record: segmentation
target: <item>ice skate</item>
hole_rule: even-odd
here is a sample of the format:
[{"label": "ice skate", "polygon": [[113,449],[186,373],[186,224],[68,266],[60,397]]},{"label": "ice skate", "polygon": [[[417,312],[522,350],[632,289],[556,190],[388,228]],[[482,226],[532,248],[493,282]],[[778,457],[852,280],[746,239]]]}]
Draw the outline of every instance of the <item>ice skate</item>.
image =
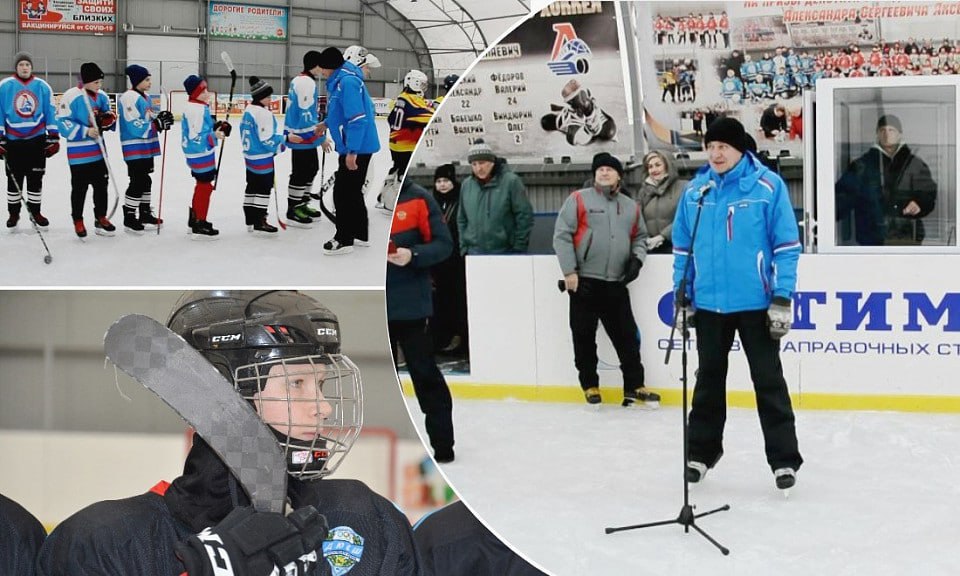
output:
[{"label": "ice skate", "polygon": [[251,232],[254,236],[261,237],[277,237],[278,228],[269,224],[264,217],[259,223],[248,226],[248,232]]},{"label": "ice skate", "polygon": [[137,216],[136,210],[124,206],[123,209],[124,217],[123,224],[125,232],[130,234],[139,236],[144,233],[144,227]]},{"label": "ice skate", "polygon": [[111,237],[115,235],[115,227],[104,215],[95,219],[95,232],[97,235]]},{"label": "ice skate", "polygon": [[288,209],[286,217],[289,225],[295,227],[307,229],[313,228],[313,218],[309,216],[303,208],[302,204],[290,209]]},{"label": "ice skate", "polygon": [[163,220],[155,216],[149,206],[141,206],[140,211],[140,224],[145,228],[149,227],[152,228],[156,228],[163,224]]},{"label": "ice skate", "polygon": [[635,407],[643,409],[654,410],[660,408],[660,395],[648,390],[642,386],[632,391],[625,392],[622,407]]},{"label": "ice skate", "polygon": [[6,226],[9,232],[14,233],[17,231],[17,226],[19,221],[20,215],[19,211],[15,212],[11,212],[6,222]]},{"label": "ice skate", "polygon": [[210,222],[197,219],[191,228],[192,238],[194,240],[218,240],[219,230],[215,229]]},{"label": "ice skate", "polygon": [[38,227],[43,228],[47,228],[49,225],[49,220],[39,211],[39,205],[35,206],[31,204],[28,204],[28,209],[31,219]]},{"label": "ice skate", "polygon": [[796,471],[792,468],[781,468],[774,471],[775,480],[777,488],[781,490],[785,498],[789,498],[790,490],[796,483]]},{"label": "ice skate", "polygon": [[602,398],[598,387],[592,387],[584,390],[584,395],[587,402],[590,405],[598,412],[602,402]]},{"label": "ice skate", "polygon": [[82,220],[74,220],[74,227],[76,235],[82,240],[87,237],[87,232],[84,224]]}]

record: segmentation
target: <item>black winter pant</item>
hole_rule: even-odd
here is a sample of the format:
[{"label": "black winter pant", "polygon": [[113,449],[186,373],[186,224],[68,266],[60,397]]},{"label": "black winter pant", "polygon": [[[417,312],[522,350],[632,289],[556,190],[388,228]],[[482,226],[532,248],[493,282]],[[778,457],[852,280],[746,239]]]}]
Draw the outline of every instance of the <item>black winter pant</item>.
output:
[{"label": "black winter pant", "polygon": [[355,238],[366,242],[369,238],[368,233],[368,216],[363,194],[363,189],[372,154],[357,154],[357,160],[358,170],[349,170],[346,166],[346,154],[340,154],[338,161],[338,168],[333,193],[334,204],[337,217],[335,238],[343,245],[353,245]]},{"label": "black winter pant", "polygon": [[7,193],[8,209],[10,213],[19,213],[21,204],[20,193],[24,195],[29,207],[32,212],[40,212],[42,181],[45,171],[46,159],[44,149],[46,139],[45,134],[41,136],[26,140],[9,140],[7,144],[6,166],[7,180]]},{"label": "black winter pant", "polygon": [[623,376],[623,390],[629,392],[644,385],[644,369],[640,359],[638,330],[634,319],[627,288],[618,282],[610,282],[580,277],[577,291],[570,293],[569,315],[574,347],[575,364],[581,388],[586,389],[599,386],[598,363],[596,340],[598,321],[602,324],[616,350]]},{"label": "black winter pant", "polygon": [[689,418],[689,460],[713,465],[722,453],[722,442],[727,410],[726,401],[726,380],[728,369],[728,356],[735,334],[739,333],[741,343],[746,354],[755,391],[760,420],[765,442],[766,458],[772,470],[785,467],[799,468],[803,461],[799,452],[795,426],[795,419],[779,356],[779,342],[770,337],[765,310],[720,314],[699,310],[696,314],[696,333],[699,367]]},{"label": "black winter pant", "polygon": [[429,325],[426,319],[404,321],[389,321],[389,331],[392,351],[396,359],[398,346],[403,351],[407,366],[421,410],[425,415],[425,427],[435,452],[452,449],[454,445],[454,432],[452,420],[452,398],[445,380],[434,359],[432,338]]},{"label": "black winter pant", "polygon": [[92,186],[93,192],[94,213],[95,219],[107,215],[107,197],[108,173],[105,161],[101,159],[90,163],[71,165],[71,194],[72,216],[74,221],[82,219],[87,188]]}]

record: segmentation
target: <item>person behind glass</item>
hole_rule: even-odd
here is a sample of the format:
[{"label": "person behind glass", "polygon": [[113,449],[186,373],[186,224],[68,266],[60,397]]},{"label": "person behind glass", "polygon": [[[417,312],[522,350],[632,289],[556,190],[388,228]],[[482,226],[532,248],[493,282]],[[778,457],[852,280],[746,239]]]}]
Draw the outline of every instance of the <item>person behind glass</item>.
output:
[{"label": "person behind glass", "polygon": [[[788,332],[792,321],[791,304],[801,246],[798,230],[786,185],[778,175],[764,166],[747,146],[743,124],[732,118],[721,118],[709,126],[705,137],[709,161],[688,185],[681,198],[673,225],[674,259],[673,283],[676,305],[688,308],[688,316],[695,313],[699,365],[689,418],[688,459],[685,478],[690,482],[699,482],[723,455],[722,439],[726,417],[726,384],[729,353],[737,333],[745,351],[753,382],[768,463],[781,490],[792,487],[803,460],[798,449],[795,419],[779,356],[779,340]],[[702,208],[695,244],[691,245],[692,230],[701,204]],[[684,291],[679,290],[684,271],[688,273]],[[686,266],[692,251],[694,262]]]},{"label": "person behind glass", "polygon": [[467,313],[465,275],[465,261],[459,250],[459,235],[456,218],[460,203],[460,185],[456,177],[455,166],[446,163],[435,170],[433,196],[438,204],[451,236],[453,248],[451,255],[433,268],[433,275],[435,291],[434,341],[438,349],[444,352],[455,352],[467,349]]},{"label": "person behind glass", "polygon": [[900,119],[896,115],[888,114],[880,117],[876,129],[877,143],[861,156],[850,164],[835,186],[837,218],[842,219],[853,213],[856,244],[870,246],[889,244],[908,245],[920,245],[926,235],[921,218],[927,216],[936,206],[937,186],[926,163],[902,142],[902,127]]},{"label": "person behind glass", "polygon": [[765,138],[780,141],[785,140],[788,133],[788,121],[785,106],[781,103],[775,103],[767,107],[761,115],[760,124],[762,130]]},{"label": "person behind glass", "polygon": [[639,199],[648,236],[646,240],[647,253],[672,253],[671,231],[678,201],[688,181],[678,179],[677,170],[669,156],[660,151],[652,151],[643,158],[643,182],[641,186]]},{"label": "person behind glass", "polygon": [[406,178],[402,183],[393,217],[387,258],[386,291],[389,335],[394,358],[397,358],[398,346],[403,352],[420,407],[425,416],[425,426],[437,463],[445,463],[454,461],[454,432],[452,420],[452,399],[445,380],[435,361],[429,319],[433,314],[431,268],[449,257],[452,250],[452,241],[439,207],[430,193]]},{"label": "person behind glass", "polygon": [[469,148],[468,159],[473,173],[462,182],[460,208],[457,214],[457,225],[460,235],[460,253],[464,255],[497,254],[521,254],[527,251],[533,223],[533,210],[522,181],[508,166],[505,159],[497,157],[489,145],[480,138]]},{"label": "person behind glass", "polygon": [[230,135],[232,127],[227,121],[214,121],[209,108],[212,95],[208,90],[206,79],[196,75],[190,75],[182,82],[189,97],[181,122],[182,137],[181,144],[187,164],[195,181],[195,185],[188,217],[188,226],[194,239],[216,239],[220,232],[208,220],[208,213],[211,197],[214,189],[213,182],[217,178],[216,159],[217,143]]},{"label": "person behind glass", "polygon": [[659,402],[660,396],[644,388],[644,370],[640,357],[639,333],[633,315],[627,285],[638,277],[646,255],[647,232],[639,204],[619,191],[624,170],[621,162],[609,153],[601,152],[593,157],[594,186],[572,192],[564,202],[555,224],[553,244],[563,276],[562,286],[569,295],[569,322],[573,338],[574,356],[579,382],[588,403],[598,405],[601,401],[597,363],[596,336],[598,321],[603,325],[617,353],[623,378],[623,407],[633,406],[638,400],[653,407]]},{"label": "person behind glass", "polygon": [[326,123],[339,156],[339,162],[333,194],[337,216],[335,237],[323,244],[323,253],[329,255],[352,253],[354,245],[369,246],[368,227],[368,215],[362,191],[373,154],[380,150],[380,144],[375,123],[375,111],[373,103],[365,85],[363,71],[354,64],[345,60],[340,50],[334,47],[328,47],[319,54],[317,62],[329,96]]},{"label": "person behind glass", "polygon": [[67,155],[71,173],[71,211],[75,232],[80,239],[86,237],[87,233],[83,220],[83,212],[88,186],[93,189],[95,234],[103,236],[114,236],[116,227],[107,218],[108,200],[107,193],[109,172],[101,148],[103,132],[115,129],[117,117],[111,110],[109,97],[101,89],[105,75],[95,62],[82,63],[80,70],[81,84],[64,93],[59,102],[57,116],[60,132],[67,141]]},{"label": "person behind glass", "polygon": [[46,531],[40,522],[28,511],[16,502],[0,494],[0,560],[0,574],[16,576],[34,576],[36,572],[36,561],[37,555],[46,537]]}]

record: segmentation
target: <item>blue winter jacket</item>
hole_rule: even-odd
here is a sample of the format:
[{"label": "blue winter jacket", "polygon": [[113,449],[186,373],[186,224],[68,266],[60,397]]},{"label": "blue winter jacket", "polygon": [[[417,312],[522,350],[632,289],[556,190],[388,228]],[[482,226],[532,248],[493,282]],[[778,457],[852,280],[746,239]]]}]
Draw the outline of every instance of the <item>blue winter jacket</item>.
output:
[{"label": "blue winter jacket", "polygon": [[373,154],[380,150],[380,144],[375,123],[375,109],[363,80],[363,72],[351,62],[346,62],[326,80],[328,99],[326,123],[331,132],[336,151],[340,154]]},{"label": "blue winter jacket", "polygon": [[682,194],[673,224],[674,262],[673,286],[678,289],[691,249],[691,235],[697,212],[697,205],[705,189],[709,188],[703,200],[703,207],[693,252],[694,259],[689,272],[687,293],[696,308],[721,313],[766,309],[774,296],[791,298],[796,286],[797,268],[801,247],[798,228],[786,185],[778,175],[767,168],[751,153],[747,153],[733,168],[723,175],[717,174],[708,164],[701,168]]}]

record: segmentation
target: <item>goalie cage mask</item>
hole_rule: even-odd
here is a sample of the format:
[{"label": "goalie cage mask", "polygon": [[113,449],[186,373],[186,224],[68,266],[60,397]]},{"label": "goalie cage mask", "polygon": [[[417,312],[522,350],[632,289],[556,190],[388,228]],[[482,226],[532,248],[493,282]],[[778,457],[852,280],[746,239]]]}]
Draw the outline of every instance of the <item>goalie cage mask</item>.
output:
[{"label": "goalie cage mask", "polygon": [[333,472],[352,447],[362,428],[363,406],[362,382],[359,369],[347,356],[340,353],[340,328],[336,315],[311,297],[294,291],[220,291],[189,291],[180,297],[166,325],[193,346],[230,381],[241,396],[252,404],[265,423],[271,427],[285,453],[288,474],[302,480],[319,479]]}]

